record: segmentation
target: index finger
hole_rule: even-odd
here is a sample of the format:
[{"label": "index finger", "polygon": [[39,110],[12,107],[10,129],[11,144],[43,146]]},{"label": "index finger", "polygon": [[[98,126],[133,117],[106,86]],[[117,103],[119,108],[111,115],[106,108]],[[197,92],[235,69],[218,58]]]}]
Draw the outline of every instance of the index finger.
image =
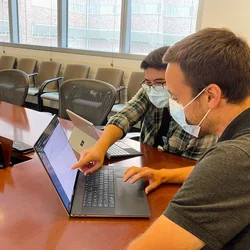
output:
[{"label": "index finger", "polygon": [[73,170],[81,167],[90,163],[93,159],[91,159],[91,155],[88,155],[82,158],[82,156],[79,161],[75,164],[72,166],[71,165],[71,170]]}]

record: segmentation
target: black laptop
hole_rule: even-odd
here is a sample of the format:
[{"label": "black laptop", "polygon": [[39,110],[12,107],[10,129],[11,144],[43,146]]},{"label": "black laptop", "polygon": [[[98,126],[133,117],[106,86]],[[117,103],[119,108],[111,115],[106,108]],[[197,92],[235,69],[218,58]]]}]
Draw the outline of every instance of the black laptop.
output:
[{"label": "black laptop", "polygon": [[70,167],[78,161],[58,119],[55,115],[35,144],[34,148],[45,168],[68,213],[70,217],[81,217],[85,216],[96,217],[150,217],[151,213],[145,192],[143,182],[139,181],[133,184],[123,183],[123,176],[126,168],[117,166],[118,167],[105,166],[100,170],[91,175],[85,176],[80,170],[71,170]]}]

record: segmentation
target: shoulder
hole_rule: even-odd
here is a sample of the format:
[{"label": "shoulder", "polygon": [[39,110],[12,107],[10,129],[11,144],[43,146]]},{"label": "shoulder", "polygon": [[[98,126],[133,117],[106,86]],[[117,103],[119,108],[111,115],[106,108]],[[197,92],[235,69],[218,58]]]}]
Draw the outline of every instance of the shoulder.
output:
[{"label": "shoulder", "polygon": [[246,134],[236,138],[232,140],[228,140],[220,142],[217,143],[206,152],[200,160],[215,158],[216,161],[220,160],[226,160],[225,158],[233,160],[235,160],[241,157],[246,158],[244,157],[249,158],[250,156],[250,150],[249,152],[250,144],[250,134]]}]

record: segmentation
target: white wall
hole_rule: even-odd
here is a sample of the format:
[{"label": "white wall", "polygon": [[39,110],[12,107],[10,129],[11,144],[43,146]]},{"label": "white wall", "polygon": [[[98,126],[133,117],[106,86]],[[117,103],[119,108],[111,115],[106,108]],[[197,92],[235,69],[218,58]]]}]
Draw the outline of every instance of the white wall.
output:
[{"label": "white wall", "polygon": [[204,3],[201,24],[201,28],[210,27],[217,27],[219,28],[224,27],[230,29],[238,35],[246,39],[250,45],[250,29],[249,25],[250,21],[250,0],[204,0]]}]

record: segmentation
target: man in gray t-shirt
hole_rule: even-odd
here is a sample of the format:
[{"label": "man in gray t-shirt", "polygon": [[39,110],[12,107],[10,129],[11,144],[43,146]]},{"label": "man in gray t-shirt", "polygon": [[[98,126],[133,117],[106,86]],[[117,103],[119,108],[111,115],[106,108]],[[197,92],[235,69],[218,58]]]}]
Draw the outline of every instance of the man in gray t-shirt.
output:
[{"label": "man in gray t-shirt", "polygon": [[247,43],[230,31],[225,29],[208,28],[197,32],[185,38],[171,47],[163,57],[163,61],[168,63],[165,77],[168,89],[172,96],[169,102],[171,115],[182,127],[185,131],[195,136],[210,134],[215,134],[220,138],[217,144],[211,148],[203,155],[194,168],[182,168],[169,171],[168,183],[184,183],[182,187],[172,200],[162,216],[140,237],[130,245],[129,249],[220,249],[250,249],[250,49]]}]

